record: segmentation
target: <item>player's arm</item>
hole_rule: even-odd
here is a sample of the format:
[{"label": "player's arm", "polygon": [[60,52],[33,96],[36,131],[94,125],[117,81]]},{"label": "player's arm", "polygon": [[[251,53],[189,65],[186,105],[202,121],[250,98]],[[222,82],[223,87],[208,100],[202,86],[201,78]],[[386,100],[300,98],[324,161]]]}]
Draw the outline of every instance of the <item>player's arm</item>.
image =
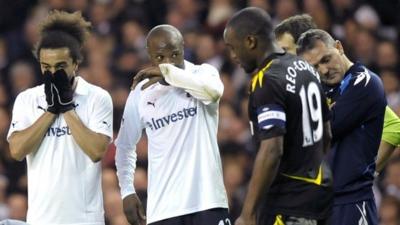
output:
[{"label": "player's arm", "polygon": [[25,92],[18,95],[14,103],[12,119],[11,125],[8,134],[8,140],[10,148],[11,157],[17,160],[21,160],[27,155],[36,151],[39,147],[48,129],[54,121],[56,119],[56,115],[50,112],[46,112],[42,115],[32,124],[28,119],[26,108],[29,104],[26,100],[27,97]]},{"label": "player's arm", "polygon": [[120,128],[117,139],[115,140],[116,150],[115,162],[117,171],[117,175],[121,192],[121,196],[123,200],[123,207],[125,215],[129,223],[134,224],[142,224],[145,220],[144,211],[140,200],[136,194],[133,183],[134,183],[134,172],[135,172],[137,156],[136,151],[136,145],[142,135],[142,133],[144,126],[141,121],[138,108],[140,85],[135,90],[130,92],[129,96],[126,103]]},{"label": "player's arm", "polygon": [[330,150],[330,146],[332,137],[331,126],[330,127],[330,122],[328,121],[329,122],[325,122],[323,126],[323,150],[325,154]]},{"label": "player's arm", "polygon": [[283,137],[286,132],[286,122],[285,101],[286,95],[285,84],[280,81],[278,77],[265,75],[263,79],[263,85],[255,90],[253,97],[253,101],[249,103],[256,110],[257,118],[257,124],[258,130],[255,131],[261,142],[255,161],[251,178],[249,183],[248,190],[243,207],[241,215],[236,224],[255,224],[255,212],[259,202],[268,191],[277,173],[280,162],[283,152]]},{"label": "player's arm", "polygon": [[280,162],[283,152],[283,136],[278,136],[261,141],[260,147],[256,157],[251,178],[249,183],[248,190],[245,200],[241,216],[245,221],[251,221],[255,217],[256,209],[260,202],[263,198],[263,196],[268,190],[277,173]]},{"label": "player's arm", "polygon": [[325,154],[330,150],[331,144],[332,135],[331,126],[330,122],[331,114],[326,96],[324,93],[321,85],[319,85],[319,88],[321,96],[322,117],[323,119],[323,140],[322,138],[323,144],[323,150]]},{"label": "player's arm", "polygon": [[48,129],[54,121],[56,119],[56,115],[49,112],[45,112],[42,116],[28,128],[18,131],[13,132],[8,139],[10,148],[11,157],[15,159],[20,161],[27,155],[36,151],[39,147]]},{"label": "player's arm", "polygon": [[352,78],[346,81],[346,77],[343,83],[348,83],[347,87],[332,107],[332,115],[331,122],[333,139],[339,139],[345,136],[356,127],[361,126],[361,123],[371,117],[374,117],[380,113],[381,106],[386,105],[386,101],[384,97],[383,87],[375,77],[365,78],[363,80],[359,81],[358,77],[350,77]]},{"label": "player's arm", "polygon": [[111,97],[107,94],[98,96],[96,101],[94,104],[92,114],[89,122],[87,126],[81,121],[75,110],[69,110],[63,114],[65,120],[71,130],[72,135],[74,139],[79,146],[84,152],[93,162],[97,162],[101,160],[108,147],[109,144],[112,137],[112,117],[113,109]]},{"label": "player's arm", "polygon": [[218,101],[222,95],[224,87],[219,75],[218,71],[212,66],[208,64],[203,64],[199,66],[196,71],[192,73],[186,70],[181,69],[173,65],[169,64],[160,64],[159,66],[162,74],[166,81],[168,83],[173,86],[185,89],[189,94],[207,104],[213,103]]},{"label": "player's arm", "polygon": [[396,147],[400,145],[400,120],[398,116],[389,108],[391,107],[386,107],[382,137],[378,152],[376,163],[376,171],[381,172],[392,154]]}]

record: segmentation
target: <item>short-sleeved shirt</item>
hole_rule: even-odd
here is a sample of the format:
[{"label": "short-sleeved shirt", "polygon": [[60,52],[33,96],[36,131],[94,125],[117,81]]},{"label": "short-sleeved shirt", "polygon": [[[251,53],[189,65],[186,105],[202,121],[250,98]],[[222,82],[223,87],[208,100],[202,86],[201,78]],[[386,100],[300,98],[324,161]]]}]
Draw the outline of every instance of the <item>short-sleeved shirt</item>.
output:
[{"label": "short-sleeved shirt", "polygon": [[[72,135],[71,130],[64,119],[63,115],[59,114],[53,123],[48,129],[40,146],[35,152],[27,155],[28,191],[28,209],[27,222],[31,225],[53,225],[57,224],[74,225],[85,225],[89,224],[98,225],[104,225],[104,215],[101,182],[101,162],[93,163],[75,141]],[[95,132],[108,136],[112,139],[112,126],[113,120],[112,111],[113,107],[111,97],[107,91],[88,83],[82,77],[76,77],[78,81],[74,96],[75,110],[79,118],[86,127]],[[9,130],[8,137],[14,132],[26,129],[36,122],[40,116],[46,112],[47,104],[43,84],[22,92],[18,95],[14,104],[11,126]]]},{"label": "short-sleeved shirt", "polygon": [[280,136],[284,138],[283,154],[277,175],[270,188],[264,206],[265,214],[279,214],[299,216],[318,219],[326,218],[329,212],[332,198],[331,189],[331,174],[329,169],[323,161],[323,133],[324,122],[329,121],[329,109],[319,81],[319,75],[307,62],[295,56],[286,54],[275,54],[267,58],[262,68],[253,77],[250,88],[249,113],[251,126],[255,139],[259,142],[266,139]]},{"label": "short-sleeved shirt", "polygon": [[396,113],[392,111],[389,107],[386,107],[386,109],[384,119],[384,124],[382,136],[382,140],[394,146],[398,147],[400,144],[400,120]]}]

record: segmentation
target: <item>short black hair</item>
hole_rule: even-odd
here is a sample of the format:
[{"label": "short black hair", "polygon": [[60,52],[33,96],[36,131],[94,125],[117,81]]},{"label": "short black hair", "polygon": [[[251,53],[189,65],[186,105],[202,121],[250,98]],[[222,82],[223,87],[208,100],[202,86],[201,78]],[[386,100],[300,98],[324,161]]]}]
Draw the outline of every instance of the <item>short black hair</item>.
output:
[{"label": "short black hair", "polygon": [[296,50],[298,55],[302,54],[306,51],[313,49],[318,41],[322,41],[325,45],[330,47],[334,46],[335,42],[335,41],[330,34],[323,30],[319,29],[312,29],[302,34],[301,35],[297,42],[297,46],[298,46]]},{"label": "short black hair", "polygon": [[42,22],[39,29],[41,36],[41,38],[37,44],[35,50],[36,57],[39,59],[41,48],[47,48],[52,49],[65,47],[69,49],[71,57],[74,62],[81,62],[83,58],[81,51],[81,49],[86,39],[89,35],[89,30],[91,26],[90,22],[86,21],[82,16],[80,12],[70,13],[64,11],[52,10],[46,20]]},{"label": "short black hair", "polygon": [[231,27],[235,28],[237,37],[242,38],[248,35],[256,35],[261,36],[267,38],[267,41],[274,40],[275,38],[273,32],[273,26],[270,15],[264,10],[260,8],[254,7],[248,7],[243,9],[236,13],[234,15],[227,23],[226,28]]},{"label": "short black hair", "polygon": [[315,29],[318,27],[317,26],[313,19],[310,15],[306,14],[302,14],[300,15],[296,15],[288,18],[279,23],[275,28],[274,33],[275,31],[275,36],[278,38],[285,33],[287,33],[291,34],[294,39],[295,44],[297,42],[301,34],[311,29]]}]

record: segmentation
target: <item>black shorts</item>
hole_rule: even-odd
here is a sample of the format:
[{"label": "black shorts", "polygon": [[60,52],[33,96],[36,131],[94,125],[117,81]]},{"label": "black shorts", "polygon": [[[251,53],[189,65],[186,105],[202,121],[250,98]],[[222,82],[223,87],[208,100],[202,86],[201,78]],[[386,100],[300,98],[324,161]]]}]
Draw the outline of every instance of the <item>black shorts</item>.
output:
[{"label": "black shorts", "polygon": [[228,211],[228,209],[224,208],[213,208],[215,209],[211,209],[190,214],[180,216],[166,219],[152,223],[148,224],[151,225],[234,225],[231,222]]},{"label": "black shorts", "polygon": [[263,218],[259,218],[257,225],[326,225],[330,224],[328,220],[317,220],[299,217],[293,216],[275,215],[277,216],[263,216]]},{"label": "black shorts", "polygon": [[361,202],[351,203],[338,205],[334,205],[332,214],[331,225],[354,224],[359,224],[378,225],[378,218],[377,211],[374,199],[369,199],[371,200],[366,200]]}]

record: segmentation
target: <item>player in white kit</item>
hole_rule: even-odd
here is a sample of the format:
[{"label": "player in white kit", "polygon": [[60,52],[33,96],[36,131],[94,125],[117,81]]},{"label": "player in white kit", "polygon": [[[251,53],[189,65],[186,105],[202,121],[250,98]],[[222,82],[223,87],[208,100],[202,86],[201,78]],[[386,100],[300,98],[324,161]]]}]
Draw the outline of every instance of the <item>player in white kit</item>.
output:
[{"label": "player in white kit", "polygon": [[[139,224],[170,225],[176,224],[191,225],[211,224],[220,225],[230,225],[227,197],[223,181],[221,160],[217,143],[218,114],[219,100],[223,91],[223,85],[220,79],[218,71],[212,66],[207,64],[195,65],[183,59],[183,39],[180,33],[175,27],[168,25],[161,25],[152,29],[147,36],[147,49],[153,66],[140,71],[135,77],[136,86],[131,92],[126,103],[120,130],[115,143],[117,147],[116,164],[125,214],[129,222],[133,225]],[[134,174],[136,159],[136,145],[142,135],[144,129],[148,138],[148,171],[149,180],[148,187],[147,218],[145,218],[142,206],[133,186]]]},{"label": "player in white kit", "polygon": [[104,225],[104,215],[101,182],[101,166],[99,161],[105,152],[112,137],[112,101],[110,95],[104,90],[87,82],[82,78],[76,75],[77,68],[82,59],[81,48],[85,37],[89,34],[88,29],[90,25],[79,13],[68,13],[54,10],[43,23],[40,29],[41,35],[36,51],[45,82],[41,85],[27,90],[19,94],[15,100],[11,124],[8,137],[12,157],[18,160],[23,160],[26,156],[28,179],[28,207],[27,224],[35,225]]}]

